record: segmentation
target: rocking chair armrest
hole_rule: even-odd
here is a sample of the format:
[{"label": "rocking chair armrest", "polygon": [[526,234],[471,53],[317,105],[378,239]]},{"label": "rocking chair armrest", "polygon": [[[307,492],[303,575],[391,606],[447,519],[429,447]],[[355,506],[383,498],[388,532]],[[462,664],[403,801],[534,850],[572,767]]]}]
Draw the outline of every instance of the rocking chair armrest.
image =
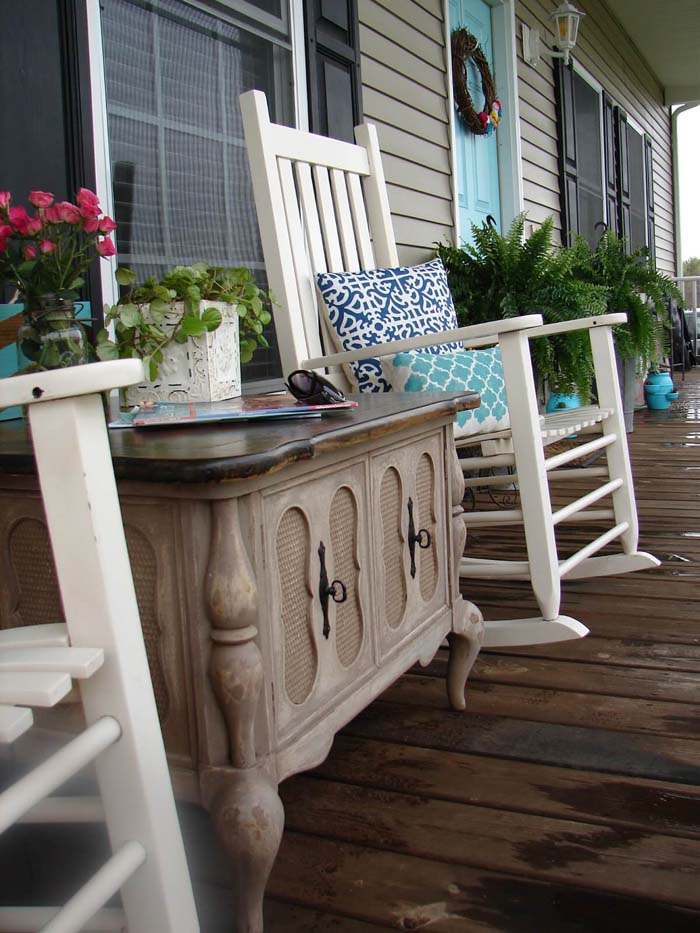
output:
[{"label": "rocking chair armrest", "polygon": [[92,363],[52,370],[14,376],[0,380],[0,410],[8,406],[50,401],[74,396],[96,394],[110,389],[132,385],[145,377],[141,359],[124,359]]},{"label": "rocking chair armrest", "polygon": [[528,339],[554,335],[567,332],[623,324],[627,321],[627,313],[612,313],[598,316],[587,317],[559,323],[545,325],[528,330]]},{"label": "rocking chair armrest", "polygon": [[314,369],[392,355],[397,353],[423,349],[448,343],[459,342],[469,346],[482,346],[497,343],[500,334],[524,330],[528,331],[539,328],[542,323],[542,315],[534,314],[511,319],[483,323],[445,331],[392,341],[364,348],[336,353],[302,361],[302,368]]}]

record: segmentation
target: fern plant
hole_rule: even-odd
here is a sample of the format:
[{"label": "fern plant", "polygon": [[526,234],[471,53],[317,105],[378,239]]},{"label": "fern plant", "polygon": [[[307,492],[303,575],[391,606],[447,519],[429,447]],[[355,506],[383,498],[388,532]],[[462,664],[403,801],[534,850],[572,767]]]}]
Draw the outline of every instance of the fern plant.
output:
[{"label": "fern plant", "polygon": [[676,298],[682,306],[682,295],[672,280],[657,270],[646,247],[627,253],[625,241],[611,231],[606,231],[601,237],[595,249],[591,250],[585,240],[579,237],[571,250],[573,274],[582,281],[604,287],[608,292],[607,312],[627,312],[627,323],[615,328],[615,340],[618,353],[624,358],[640,358],[644,369],[657,368],[662,354],[666,351],[668,342],[664,298]]},{"label": "fern plant", "polygon": [[[525,214],[514,220],[506,234],[502,235],[489,225],[472,226],[473,243],[459,248],[438,243],[437,251],[445,266],[460,325],[465,325],[535,313],[542,314],[545,323],[558,323],[603,313],[608,301],[608,290],[598,282],[584,280],[574,275],[577,253],[566,248],[556,248],[553,243],[553,222],[549,217],[528,239],[524,238]],[[589,340],[585,332],[572,332],[531,341],[530,346],[534,366],[539,378],[547,381],[553,390],[567,394],[577,391],[583,401],[589,398],[593,374],[593,366]]]}]

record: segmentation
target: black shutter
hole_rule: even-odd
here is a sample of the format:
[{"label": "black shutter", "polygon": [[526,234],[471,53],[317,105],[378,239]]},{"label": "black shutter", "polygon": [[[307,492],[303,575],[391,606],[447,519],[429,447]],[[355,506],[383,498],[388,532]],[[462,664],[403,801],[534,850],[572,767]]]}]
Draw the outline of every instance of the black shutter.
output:
[{"label": "black shutter", "polygon": [[619,235],[620,231],[619,227],[620,223],[618,201],[617,162],[616,157],[617,130],[616,106],[607,93],[603,91],[604,140],[605,156],[605,181],[608,229]]},{"label": "black shutter", "polygon": [[0,137],[3,141],[2,188],[10,190],[17,203],[25,203],[30,188],[52,191],[60,201],[74,194],[69,188],[66,129],[64,110],[61,40],[62,24],[58,4],[39,0],[26,0],[21,3],[0,3],[0,27],[3,37],[2,58],[0,62]]},{"label": "black shutter", "polygon": [[305,21],[307,50],[310,127],[312,131],[347,141],[354,141],[354,126],[361,122],[362,114],[359,66],[360,59],[356,0],[309,0],[305,4]]},{"label": "black shutter", "polygon": [[579,231],[577,147],[576,143],[573,71],[571,67],[566,67],[559,62],[555,70],[555,88],[557,100],[558,130],[560,145],[560,173],[561,195],[562,239],[566,244],[571,245]]},{"label": "black shutter", "polygon": [[630,211],[630,189],[629,166],[627,139],[627,115],[621,108],[616,107],[617,157],[618,201],[618,234],[625,239],[628,251],[630,251],[631,220]]},{"label": "black shutter", "polygon": [[[67,174],[71,201],[80,187],[86,187],[95,192],[96,186],[95,163],[88,36],[87,4],[78,0],[58,0],[62,31],[61,41],[64,108],[66,133]],[[101,273],[98,262],[93,262],[88,272],[84,296],[91,301],[92,317],[100,327],[102,323],[102,300]]]},{"label": "black shutter", "polygon": [[[92,129],[86,4],[81,0],[24,0],[20,2],[0,3],[0,32],[3,36],[3,50],[0,62],[0,138],[4,140],[2,184],[19,203],[25,203],[29,189],[49,190],[60,200],[72,200],[79,186],[95,189],[94,157]],[[98,315],[102,303],[96,262],[85,291]]]},{"label": "black shutter", "polygon": [[655,208],[653,182],[653,153],[651,140],[645,135],[645,164],[646,186],[647,228],[647,240],[650,257],[655,261]]}]

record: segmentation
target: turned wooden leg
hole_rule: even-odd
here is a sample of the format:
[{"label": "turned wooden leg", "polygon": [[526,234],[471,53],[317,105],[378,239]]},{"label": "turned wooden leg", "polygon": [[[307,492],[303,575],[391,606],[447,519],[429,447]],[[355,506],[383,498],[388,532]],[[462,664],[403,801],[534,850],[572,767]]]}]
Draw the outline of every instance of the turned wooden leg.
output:
[{"label": "turned wooden leg", "polygon": [[283,806],[275,786],[261,768],[243,770],[222,769],[210,775],[214,788],[208,807],[216,832],[228,855],[232,874],[234,903],[234,933],[263,933],[263,902],[265,887],[277,853],[283,832],[284,818]]},{"label": "turned wooden leg", "polygon": [[256,641],[258,604],[257,583],[246,551],[240,526],[237,499],[226,499],[212,502],[212,526],[209,561],[205,591],[207,612],[212,625],[211,634],[212,646],[209,670],[212,687],[227,726],[231,767],[213,767],[202,774],[202,795],[212,817],[216,831],[228,854],[233,878],[235,904],[234,933],[262,933],[264,891],[281,839],[284,822],[284,811],[276,786],[264,769],[264,762],[258,759],[255,740],[255,716],[263,684],[264,674],[261,653]]}]

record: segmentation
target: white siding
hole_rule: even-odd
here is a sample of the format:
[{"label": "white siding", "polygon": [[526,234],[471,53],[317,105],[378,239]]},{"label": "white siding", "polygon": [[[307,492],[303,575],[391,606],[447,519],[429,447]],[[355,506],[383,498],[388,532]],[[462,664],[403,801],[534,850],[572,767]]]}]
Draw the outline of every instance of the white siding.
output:
[{"label": "white siding", "polygon": [[453,238],[453,224],[446,56],[442,0],[402,0],[398,3],[387,0],[359,0],[361,66],[364,118],[377,125],[400,260],[411,265],[434,256],[434,242]]},{"label": "white siding", "polygon": [[[653,145],[654,187],[656,215],[656,259],[660,270],[675,272],[671,127],[670,112],[663,104],[662,89],[628,37],[602,0],[578,0],[576,6],[587,14],[581,23],[574,57],[650,137]],[[520,38],[520,22],[539,28],[549,48],[552,38],[549,14],[556,6],[555,0],[518,0],[516,11],[518,39],[518,76],[525,207],[530,220],[537,222],[554,213],[556,231],[561,229],[559,190],[558,147],[552,60],[542,59],[535,70],[523,62]]]},{"label": "white siding", "polygon": [[[401,261],[419,262],[434,254],[434,241],[454,238],[448,92],[448,82],[442,0],[359,0],[360,38],[364,118],[377,124]],[[575,58],[651,137],[653,145],[657,264],[663,271],[674,272],[674,238],[671,127],[670,112],[663,104],[663,91],[624,31],[601,0],[578,0],[577,6],[587,14],[581,24]],[[549,47],[552,37],[549,16],[557,0],[516,0],[516,22],[522,167],[525,209],[531,222],[538,223],[553,214],[557,237],[561,232],[558,134],[552,61],[543,57],[535,70],[522,61],[520,22],[539,28]]]}]

